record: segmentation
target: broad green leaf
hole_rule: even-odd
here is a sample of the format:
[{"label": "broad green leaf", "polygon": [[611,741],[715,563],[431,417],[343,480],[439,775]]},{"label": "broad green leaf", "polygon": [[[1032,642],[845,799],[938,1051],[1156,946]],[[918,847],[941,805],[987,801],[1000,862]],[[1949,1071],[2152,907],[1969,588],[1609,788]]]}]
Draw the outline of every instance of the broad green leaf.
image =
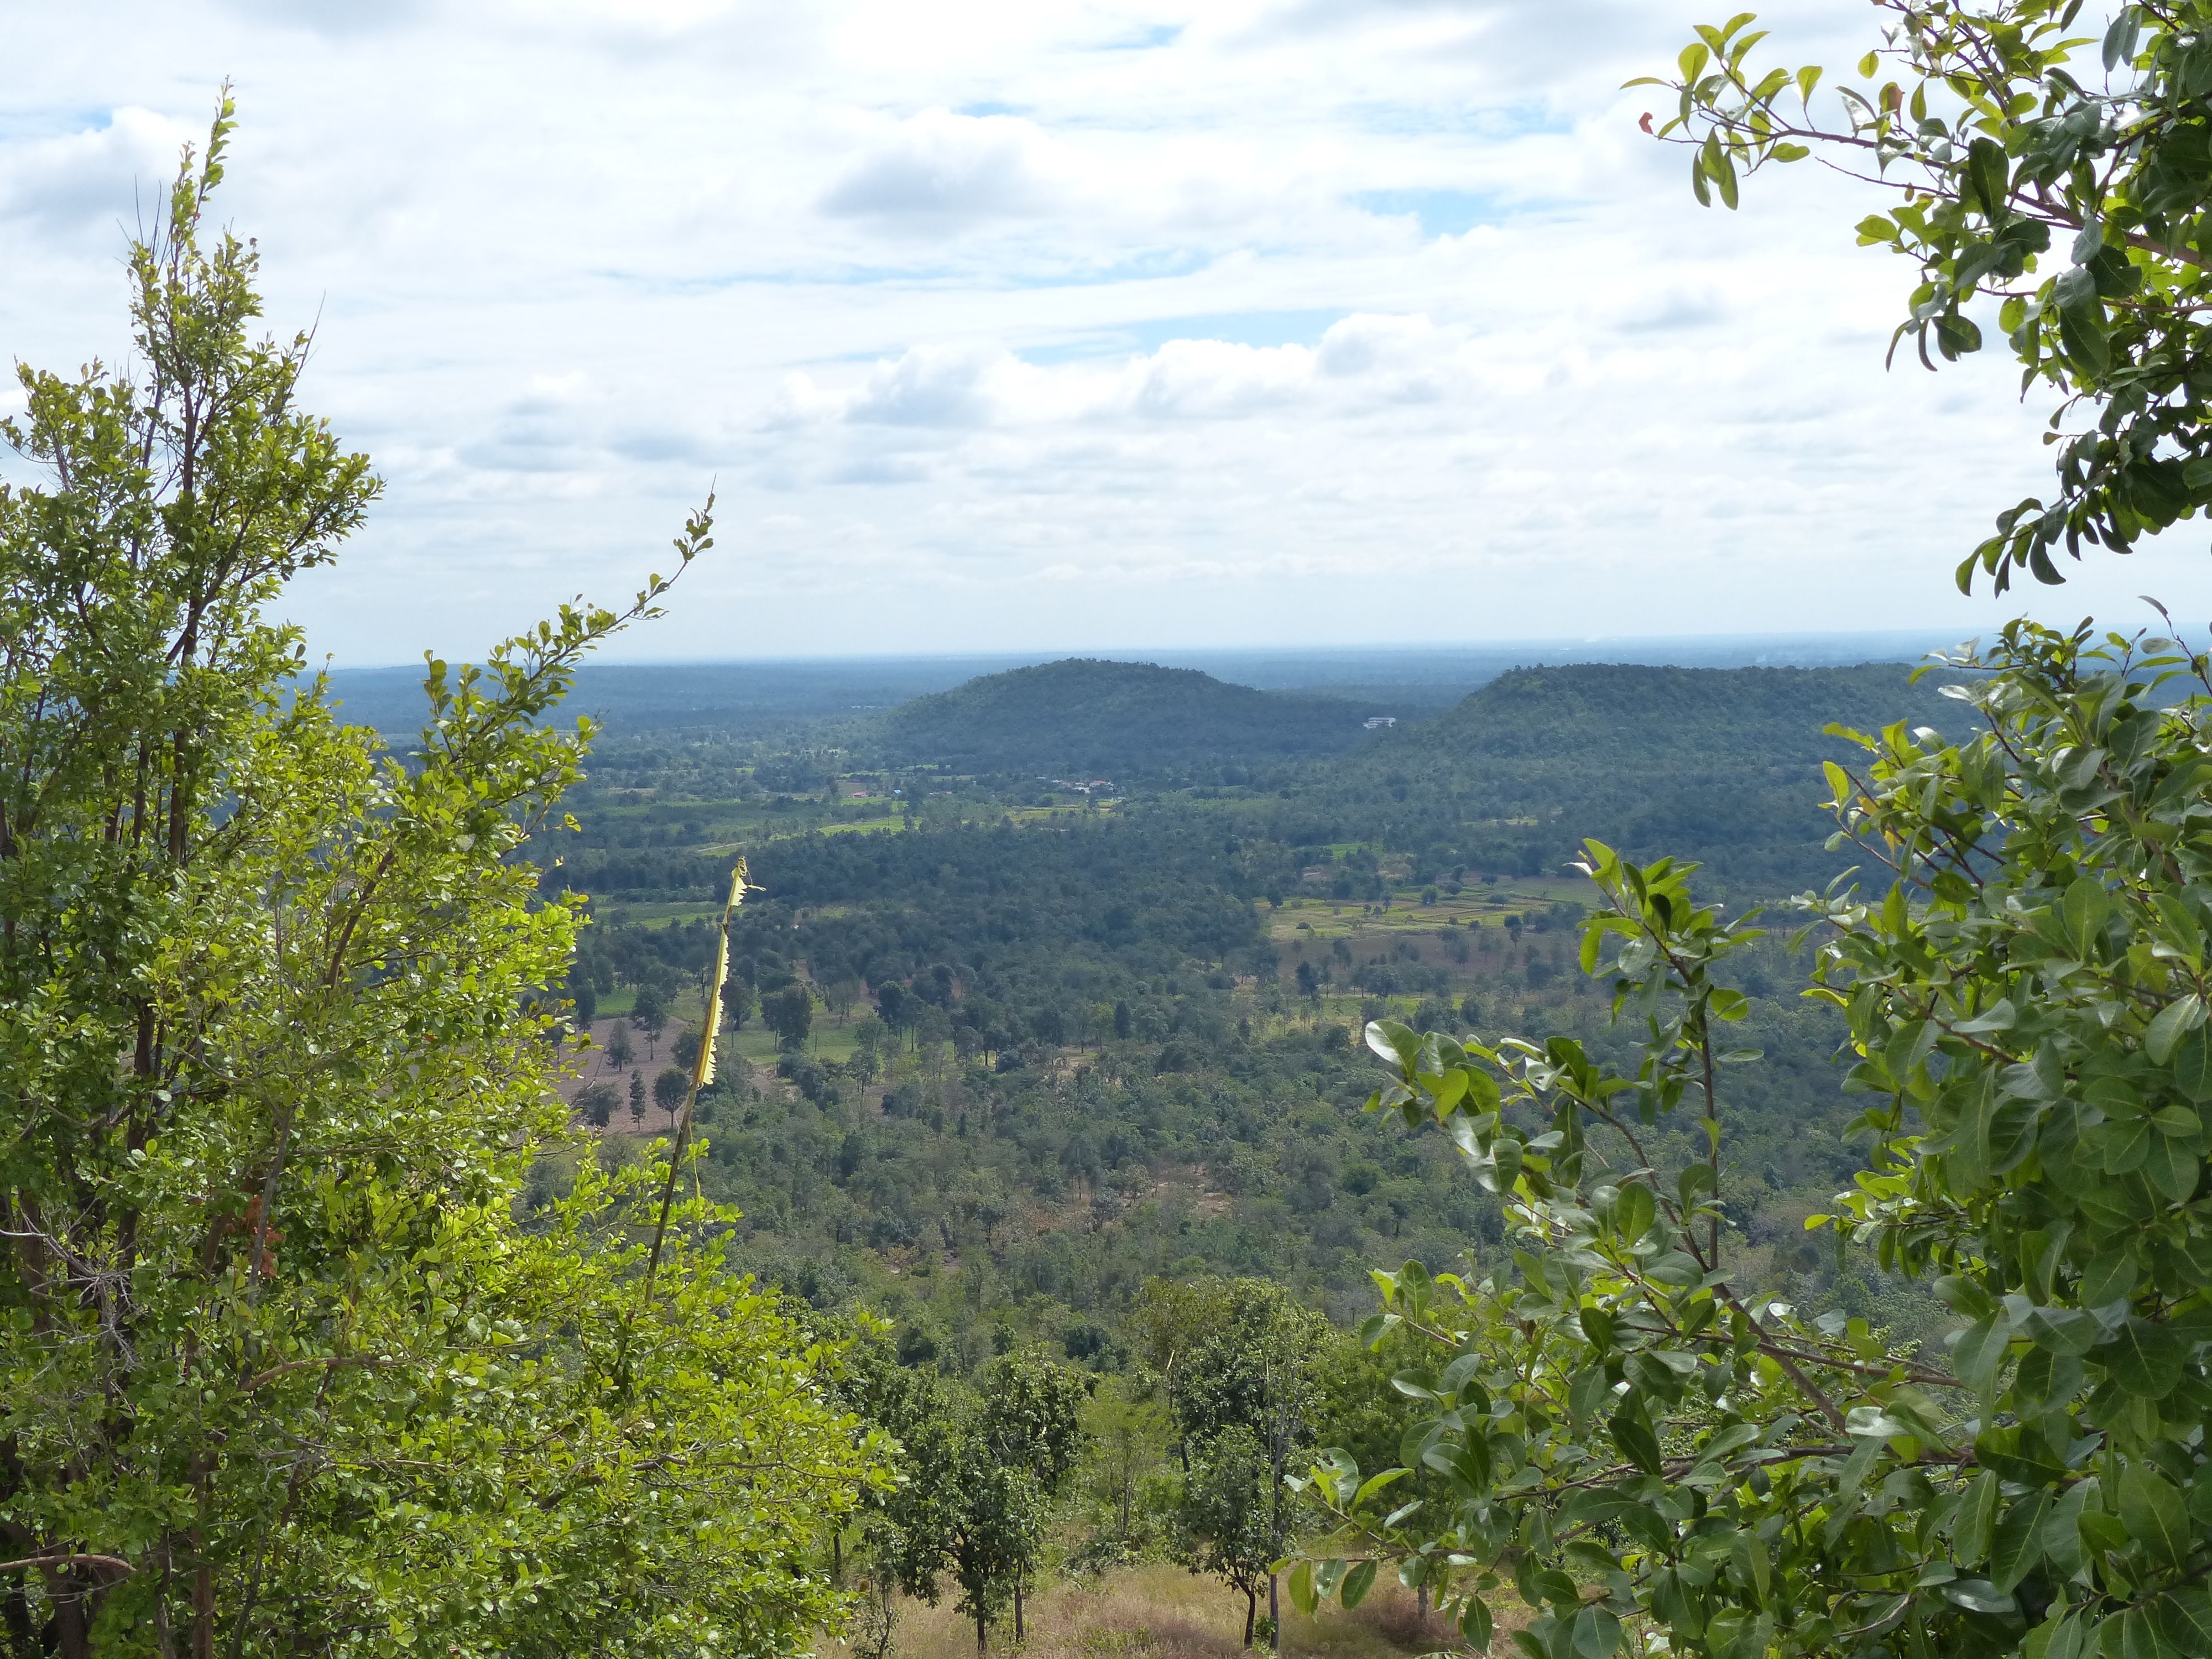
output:
[{"label": "broad green leaf", "polygon": [[1610,1659],[1620,1645],[1620,1632],[1618,1620],[1602,1607],[1593,1604],[1583,1607],[1571,1620],[1571,1650],[1576,1659]]},{"label": "broad green leaf", "polygon": [[2108,1343],[2095,1349],[2090,1357],[2106,1367],[2114,1381],[2130,1394],[2158,1400],[2171,1393],[2180,1380],[2186,1356],[2179,1340],[2163,1326],[2137,1316],[2130,1316]]},{"label": "broad green leaf", "polygon": [[2186,1563],[2192,1537],[2183,1495],[2153,1467],[2142,1462],[2131,1462],[2120,1471],[2117,1492],[2119,1518],[2130,1537],[2141,1542],[2151,1559],[2172,1568]]},{"label": "broad green leaf", "polygon": [[2002,1591],[2010,1593],[2042,1558],[2042,1532],[2053,1504],[2050,1492],[2045,1489],[2014,1502],[2000,1518],[1994,1531],[1990,1561],[1990,1579]]},{"label": "broad green leaf", "polygon": [[1492,1639],[1493,1622],[1492,1614],[1485,1601],[1480,1596],[1468,1596],[1463,1605],[1459,1620],[1460,1632],[1470,1648],[1479,1654],[1488,1653]]},{"label": "broad green leaf", "polygon": [[2206,1009],[2203,999],[2192,991],[2169,1003],[2153,1018],[2145,1033],[2144,1050],[2154,1061],[2165,1065],[2172,1057],[2181,1037],[2205,1024]]},{"label": "broad green leaf", "polygon": [[1354,1609],[1363,1601],[1373,1585],[1377,1574],[1377,1563],[1370,1559],[1359,1562],[1348,1571],[1343,1581],[1340,1595],[1341,1604],[1348,1610]]},{"label": "broad green leaf", "polygon": [[1988,1559],[1994,1533],[1999,1489],[1996,1474],[1984,1470],[1969,1485],[1953,1523],[1952,1554],[1961,1567],[1977,1566]]}]

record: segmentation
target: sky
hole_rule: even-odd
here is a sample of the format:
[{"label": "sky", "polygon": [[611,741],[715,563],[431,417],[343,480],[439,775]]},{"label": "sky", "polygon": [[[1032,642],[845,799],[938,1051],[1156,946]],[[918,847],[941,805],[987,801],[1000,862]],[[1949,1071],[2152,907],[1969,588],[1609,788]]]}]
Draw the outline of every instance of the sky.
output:
[{"label": "sky", "polygon": [[[1638,131],[1656,96],[1620,83],[1666,68],[1702,11],[1672,0],[180,0],[83,7],[0,2],[0,355],[53,368],[126,357],[123,239],[234,79],[241,118],[220,212],[260,246],[270,325],[316,330],[305,401],[375,459],[385,495],[340,560],[284,596],[314,650],[354,666],[476,653],[570,597],[626,598],[712,487],[718,544],[680,584],[667,617],[617,643],[626,659],[1405,643],[1910,629],[1984,632],[2013,611],[2136,626],[2151,592],[2190,620],[2212,615],[2212,562],[2194,525],[2051,593],[1962,600],[1949,575],[1999,509],[2047,486],[2043,419],[2001,350],[1937,374],[1882,362],[1912,270],[1851,234],[1880,198],[1807,162],[1750,180],[1738,214],[1694,204],[1683,156]],[[1844,66],[1873,43],[1874,13],[1857,0],[1787,0],[1765,12],[1774,61]]]}]

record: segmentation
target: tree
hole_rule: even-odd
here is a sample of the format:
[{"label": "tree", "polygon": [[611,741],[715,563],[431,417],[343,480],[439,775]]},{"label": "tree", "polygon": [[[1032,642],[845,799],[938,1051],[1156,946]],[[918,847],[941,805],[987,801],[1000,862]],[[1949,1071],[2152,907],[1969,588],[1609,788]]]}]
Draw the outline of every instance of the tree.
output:
[{"label": "tree", "polygon": [[[1847,1018],[1874,1154],[1827,1224],[1888,1269],[1925,1279],[1960,1320],[1947,1365],[1890,1348],[1860,1321],[1816,1321],[1741,1290],[1725,1215],[1727,1085],[1726,1025],[1744,1006],[1720,975],[1759,930],[1692,902],[1684,867],[1632,865],[1592,843],[1586,868],[1610,908],[1587,926],[1583,955],[1644,1029],[1635,1069],[1614,1073],[1567,1039],[1486,1048],[1378,1025],[1369,1039],[1396,1073],[1374,1107],[1438,1120],[1464,1144],[1479,1178],[1510,1195],[1523,1247],[1519,1285],[1391,1274],[1376,1331],[1398,1328],[1433,1343],[1437,1364],[1400,1378],[1435,1414],[1407,1437],[1409,1455],[1452,1480],[1452,1505],[1378,1518],[1401,1475],[1323,1458],[1314,1490],[1359,1547],[1293,1584],[1304,1605],[1333,1589],[1355,1601],[1386,1556],[1451,1597],[1471,1641],[1487,1640],[1486,1589],[1506,1568],[1539,1617],[1528,1636],[1548,1655],[1610,1653],[1625,1616],[1649,1619],[1677,1650],[1717,1655],[1759,1650],[1784,1631],[1807,1651],[1843,1651],[1881,1632],[1928,1652],[2195,1655],[2212,1615],[2205,1589],[2205,1417],[2212,1408],[2212,1199],[2202,1192],[2212,1070],[2203,992],[2212,847],[2203,810],[2212,661],[2155,640],[2134,642],[2012,623],[1992,652],[1955,660],[1982,732],[1960,743],[1901,726],[1865,740],[1865,767],[1830,772],[1842,830],[1893,879],[1885,894],[1807,896],[1795,905],[1819,944],[1810,988]],[[1702,1120],[1706,1155],[1667,1175],[1644,1137],[1683,1108]]]},{"label": "tree", "polygon": [[639,988],[634,1002],[632,1024],[647,1036],[649,1055],[656,1052],[658,1041],[665,1028],[668,1015],[665,1000],[657,987],[647,983]]},{"label": "tree", "polygon": [[825,1004],[842,1024],[865,994],[865,988],[860,981],[848,975],[833,981],[825,986],[823,992]]},{"label": "tree", "polygon": [[777,1036],[780,1046],[788,1050],[803,1048],[811,1028],[813,1009],[811,995],[803,983],[794,983],[763,999],[762,1019]]},{"label": "tree", "polygon": [[609,1126],[622,1098],[611,1085],[602,1082],[591,1084],[579,1093],[575,1103],[578,1113],[593,1127],[604,1130]]},{"label": "tree", "polygon": [[1116,1000],[1112,1011],[1113,1036],[1121,1040],[1127,1040],[1132,1034],[1133,1024],[1131,1011],[1126,1000]]},{"label": "tree", "polygon": [[1258,1591],[1271,1583],[1273,1565],[1285,1553],[1290,1540],[1279,1504],[1275,1501],[1270,1456],[1249,1429],[1235,1425],[1215,1437],[1198,1455],[1186,1480],[1178,1520],[1182,1553],[1192,1572],[1218,1576],[1247,1599],[1243,1644],[1249,1650],[1255,1642]]},{"label": "tree", "polygon": [[865,1016],[854,1028],[856,1043],[854,1054],[848,1064],[855,1078],[864,1084],[872,1082],[882,1070],[882,1046],[887,1031],[882,1021]]},{"label": "tree", "polygon": [[895,1033],[902,1030],[906,1023],[906,1007],[909,994],[904,986],[894,981],[884,983],[877,991],[878,1006],[882,1022]]},{"label": "tree", "polygon": [[[1165,1394],[1187,1480],[1222,1434],[1241,1430],[1264,1450],[1268,1468],[1267,1521],[1270,1536],[1289,1536],[1289,1493],[1294,1492],[1293,1459],[1309,1443],[1309,1419],[1317,1399],[1316,1360],[1331,1332],[1328,1322],[1278,1284],[1255,1279],[1151,1281],[1133,1321],[1148,1364]],[[1279,1587],[1269,1574],[1269,1618],[1279,1631]]]},{"label": "tree", "polygon": [[[635,1653],[693,1652],[703,1627],[753,1650],[793,1647],[838,1604],[809,1565],[817,1531],[854,1502],[872,1454],[819,1395],[816,1351],[776,1304],[680,1239],[646,1306],[630,1237],[659,1172],[580,1167],[570,1194],[517,1221],[531,1160],[565,1135],[563,988],[581,917],[568,896],[543,894],[526,845],[576,778],[590,731],[550,721],[586,651],[653,609],[659,578],[624,612],[572,606],[470,667],[427,663],[425,727],[404,757],[338,720],[293,629],[269,617],[289,577],[330,561],[377,493],[374,473],[297,401],[309,341],[256,339],[255,246],[204,225],[232,126],[227,95],[204,156],[187,161],[129,261],[136,381],[95,365],[70,378],[21,369],[27,411],[3,431],[41,481],[0,489],[0,1078],[9,1126],[0,1186],[1,1638],[15,1652],[270,1655],[391,1641],[426,1652],[552,1652],[581,1626]],[[710,544],[703,513],[678,544],[686,562]]]},{"label": "tree", "polygon": [[635,1056],[634,1044],[627,1024],[617,1023],[610,1032],[605,1048],[606,1060],[617,1070],[627,1070],[634,1062]]},{"label": "tree", "polygon": [[1109,1379],[1096,1391],[1086,1411],[1085,1425],[1090,1452],[1085,1485],[1094,1504],[1103,1507],[1115,1528],[1113,1537],[1121,1559],[1130,1559],[1137,1549],[1146,1480],[1160,1468],[1165,1449],[1165,1421],[1156,1401],[1138,1397],[1119,1379]]},{"label": "tree", "polygon": [[641,1127],[646,1109],[647,1092],[641,1072],[632,1072],[629,1077],[627,1093],[629,1110],[634,1124]]},{"label": "tree", "polygon": [[[978,1428],[989,1455],[1000,1464],[1025,1473],[1042,1505],[1060,1498],[1081,1457],[1086,1438],[1081,1408],[1091,1392],[1093,1379],[1034,1350],[1002,1355],[987,1369],[981,1381],[981,1407]],[[1017,1642],[1026,1638],[1023,1600],[1027,1576],[1035,1565],[1034,1551],[1012,1559],[1012,1588]]]},{"label": "tree", "polygon": [[678,1032],[672,1046],[672,1058],[675,1066],[688,1073],[696,1064],[701,1047],[701,1037],[697,1030],[687,1027]]},{"label": "tree", "polygon": [[671,1131],[674,1130],[677,1114],[683,1105],[690,1086],[690,1074],[679,1067],[672,1066],[662,1069],[656,1076],[653,1088],[653,1103],[669,1114]]},{"label": "tree", "polygon": [[859,1355],[850,1389],[866,1419],[882,1425],[896,1440],[902,1484],[872,1496],[868,1528],[869,1548],[884,1574],[907,1593],[936,1605],[946,1574],[959,1586],[958,1607],[974,1621],[979,1653],[987,1647],[989,1626],[1011,1602],[1023,1568],[1033,1563],[1043,1540],[1044,1495],[1030,1468],[996,1455],[977,1405],[957,1400],[936,1375],[901,1366],[878,1345]]},{"label": "tree", "polygon": [[724,1017],[732,1032],[742,1032],[745,1023],[757,1010],[757,1000],[752,985],[740,979],[733,978],[725,988],[723,1005]]},{"label": "tree", "polygon": [[1888,247],[1916,264],[1919,276],[1891,350],[1909,337],[1926,368],[1980,350],[1989,300],[2028,389],[2040,386],[2054,395],[2058,487],[2050,502],[2030,497],[1997,515],[1996,532],[1958,567],[1962,590],[1982,571],[2001,593],[2022,569],[2049,584],[2063,580],[2051,556],[2089,543],[2120,550],[2212,504],[2212,429],[2203,420],[2197,368],[2212,348],[2212,263],[2203,237],[2212,181],[2204,157],[2201,19],[2194,5],[2126,0],[2097,14],[2101,48],[2087,65],[2078,56],[2096,37],[2071,37],[2081,0],[1996,0],[1981,7],[1875,0],[1891,19],[1885,42],[1857,64],[1857,81],[1814,104],[1823,69],[1752,68],[1752,14],[1697,32],[1674,79],[1645,78],[1677,93],[1677,110],[1657,133],[1692,149],[1692,182],[1700,200],[1736,206],[1741,177],[1815,154],[1881,190],[1893,205],[1860,222],[1861,245]]}]

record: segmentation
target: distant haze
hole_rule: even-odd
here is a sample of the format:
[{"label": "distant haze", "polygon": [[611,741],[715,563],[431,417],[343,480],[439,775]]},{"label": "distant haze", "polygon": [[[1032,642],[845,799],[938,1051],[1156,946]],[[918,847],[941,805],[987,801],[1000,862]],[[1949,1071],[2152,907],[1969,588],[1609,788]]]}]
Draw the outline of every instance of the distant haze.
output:
[{"label": "distant haze", "polygon": [[[1369,648],[1117,652],[1094,653],[1107,659],[1200,670],[1223,681],[1268,691],[1310,693],[1410,716],[1434,714],[1513,667],[1545,664],[1611,663],[1695,667],[1832,666],[1874,662],[1910,663],[1961,641],[1940,633],[1753,635],[1664,640],[1559,640],[1479,647],[1382,650]],[[768,659],[719,662],[591,665],[581,672],[569,708],[605,718],[617,732],[630,726],[714,726],[746,731],[883,712],[915,697],[944,691],[980,677],[1062,659],[1065,652],[1016,654]],[[331,684],[347,719],[394,732],[410,729],[421,717],[420,667],[335,670]]]}]

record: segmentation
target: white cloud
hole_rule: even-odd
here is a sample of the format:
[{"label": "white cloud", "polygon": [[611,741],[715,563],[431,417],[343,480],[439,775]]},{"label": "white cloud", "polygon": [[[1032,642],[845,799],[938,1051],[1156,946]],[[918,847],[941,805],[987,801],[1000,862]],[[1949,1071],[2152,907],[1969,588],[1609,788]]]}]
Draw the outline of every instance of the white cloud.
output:
[{"label": "white cloud", "polygon": [[189,128],[150,110],[126,106],[109,112],[100,124],[0,148],[0,219],[27,221],[29,234],[73,235],[89,222],[110,228],[133,221],[134,206],[154,216],[162,206],[161,187],[174,172],[180,145],[189,135]]},{"label": "white cloud", "polygon": [[901,124],[852,170],[836,182],[823,200],[823,210],[833,216],[867,219],[891,226],[935,230],[960,228],[989,219],[1033,217],[1051,209],[1066,173],[1042,131],[1032,121],[1008,115],[967,116],[937,108],[925,111]]},{"label": "white cloud", "polygon": [[[1671,61],[1690,15],[1634,0],[568,0],[304,8],[270,0],[126,0],[112,9],[22,8],[0,72],[0,354],[54,368],[126,355],[117,222],[158,195],[229,72],[243,116],[221,215],[262,243],[272,327],[319,321],[307,398],[374,456],[391,488],[349,558],[298,592],[315,643],[357,661],[469,649],[574,592],[626,593],[713,478],[721,492],[720,544],[669,621],[634,638],[638,652],[1075,646],[1899,625],[1987,617],[1948,593],[1948,568],[2000,505],[2044,485],[2045,457],[2002,362],[1881,371],[1907,271],[1852,244],[1864,197],[1808,169],[1750,182],[1741,215],[1698,210],[1678,155],[1641,137],[1622,79]],[[2184,534],[2051,603],[2066,612],[2149,588],[2212,611],[2212,584]],[[1826,0],[1777,0],[1762,20],[1794,60],[1842,63],[1864,51],[1869,17]]]}]

